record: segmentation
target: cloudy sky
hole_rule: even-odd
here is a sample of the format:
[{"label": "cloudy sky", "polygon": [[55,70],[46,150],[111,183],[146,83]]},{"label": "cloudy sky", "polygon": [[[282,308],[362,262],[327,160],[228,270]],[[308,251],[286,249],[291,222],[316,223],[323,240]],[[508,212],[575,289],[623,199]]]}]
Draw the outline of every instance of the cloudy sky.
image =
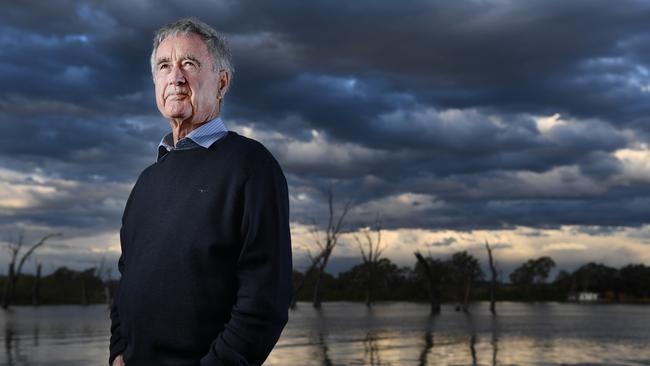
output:
[{"label": "cloudy sky", "polygon": [[[46,273],[61,265],[79,269],[96,265],[103,256],[113,264],[119,254],[119,223],[126,198],[140,171],[155,161],[157,143],[170,128],[155,107],[149,62],[152,35],[157,28],[182,16],[197,16],[228,36],[236,70],[222,116],[228,128],[263,142],[281,163],[289,184],[295,266],[302,270],[307,249],[315,250],[310,231],[326,222],[328,185],[333,183],[336,208],[351,200],[353,205],[330,271],[336,273],[361,260],[352,234],[380,216],[384,232],[385,254],[400,265],[413,265],[415,249],[442,257],[465,249],[484,259],[483,241],[492,243],[504,274],[526,259],[550,254],[561,268],[569,269],[591,260],[618,267],[631,262],[650,264],[650,65],[650,3],[641,1],[545,0],[407,1],[284,1],[164,1],[116,1],[38,1],[2,2],[0,13],[0,241],[12,240],[22,229],[29,244],[50,231],[65,234],[37,251]],[[4,274],[9,252],[1,247],[0,272]]]}]

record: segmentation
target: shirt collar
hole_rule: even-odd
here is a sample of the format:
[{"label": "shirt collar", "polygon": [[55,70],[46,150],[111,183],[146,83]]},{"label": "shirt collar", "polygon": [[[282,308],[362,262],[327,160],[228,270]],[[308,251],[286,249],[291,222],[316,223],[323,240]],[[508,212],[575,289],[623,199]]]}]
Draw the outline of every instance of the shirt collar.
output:
[{"label": "shirt collar", "polygon": [[[185,148],[190,148],[199,146],[204,148],[208,148],[215,142],[222,137],[226,135],[228,131],[223,122],[218,116],[216,118],[204,124],[193,130],[186,136],[182,139],[178,141],[175,148],[173,141],[173,134],[170,132],[162,138],[158,146],[158,159],[159,159],[168,152],[174,149]],[[191,141],[185,141],[186,139]]]}]

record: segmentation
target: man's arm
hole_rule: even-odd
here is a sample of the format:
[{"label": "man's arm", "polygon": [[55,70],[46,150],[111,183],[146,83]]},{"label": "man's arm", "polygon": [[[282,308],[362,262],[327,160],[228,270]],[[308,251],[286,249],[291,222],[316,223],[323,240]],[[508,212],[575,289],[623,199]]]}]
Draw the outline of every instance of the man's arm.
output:
[{"label": "man's arm", "polygon": [[[109,365],[113,366],[114,360],[117,356],[122,354],[126,348],[127,342],[122,336],[121,328],[122,324],[119,317],[119,310],[117,305],[122,279],[125,269],[125,258],[124,254],[125,242],[125,218],[134,194],[135,186],[130,193],[128,198],[125,204],[125,208],[122,216],[121,223],[120,234],[121,254],[118,260],[118,270],[120,274],[120,278],[117,290],[114,295],[110,307],[110,316],[111,324],[110,329],[111,333],[109,349]],[[117,366],[121,365],[118,361]]]},{"label": "man's arm", "polygon": [[238,287],[236,301],[231,312],[231,318],[217,338],[212,342],[209,352],[201,359],[200,366],[262,365],[276,343],[288,319],[288,313],[292,292],[292,265],[291,242],[289,224],[289,209],[288,192],[286,180],[277,162],[270,156],[264,158],[260,165],[247,179],[244,188],[244,205],[241,230],[242,247],[237,264]]},{"label": "man's arm", "polygon": [[[111,333],[109,349],[109,365],[112,366],[115,358],[123,353],[126,347],[126,341],[122,336],[121,329],[121,325],[119,317],[119,313],[116,300],[119,292],[119,286],[113,297],[110,308],[110,316],[111,324],[110,329]],[[118,263],[118,269],[121,275],[124,269],[124,263],[123,254],[121,254]]]}]

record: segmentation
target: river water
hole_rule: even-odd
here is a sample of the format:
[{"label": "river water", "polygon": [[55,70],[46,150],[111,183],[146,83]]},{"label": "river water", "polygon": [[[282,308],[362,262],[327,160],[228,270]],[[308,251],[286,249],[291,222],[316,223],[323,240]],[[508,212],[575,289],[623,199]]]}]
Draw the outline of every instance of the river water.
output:
[{"label": "river water", "polygon": [[[411,303],[380,303],[370,309],[359,303],[336,302],[325,303],[319,312],[306,303],[299,303],[298,308],[290,313],[290,319],[278,343],[264,365],[272,366],[351,365],[650,365],[650,306],[555,303],[497,303],[497,316],[490,315],[487,302],[470,306],[470,315],[455,311],[451,305],[443,305],[441,314],[434,317],[428,316],[428,305]],[[0,365],[16,366],[39,365],[106,366],[108,356],[109,322],[106,305],[84,306],[70,306],[14,307],[10,312],[0,312],[0,344],[5,345],[0,352]]]}]

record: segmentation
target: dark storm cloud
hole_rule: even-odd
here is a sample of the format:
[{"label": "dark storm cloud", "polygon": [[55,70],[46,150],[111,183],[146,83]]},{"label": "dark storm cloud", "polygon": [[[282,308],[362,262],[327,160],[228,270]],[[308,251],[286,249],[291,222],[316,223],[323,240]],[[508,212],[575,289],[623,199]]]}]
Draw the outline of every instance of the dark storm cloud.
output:
[{"label": "dark storm cloud", "polygon": [[[389,3],[357,2],[344,4],[324,2],[319,6],[271,1],[237,9],[243,18],[262,18],[265,26],[299,51],[298,60],[315,74],[355,75],[364,79],[378,74],[397,89],[415,91],[419,101],[446,106],[494,106],[539,112],[565,112],[585,117],[594,115],[589,109],[600,110],[604,116],[633,119],[628,113],[621,115],[620,105],[631,103],[645,111],[646,95],[638,88],[631,90],[639,59],[627,56],[636,54],[635,49],[644,45],[648,5],[640,2],[575,1],[571,2],[553,1],[512,2],[508,1],[414,2],[399,7]],[[619,77],[603,79],[603,73]],[[623,63],[607,62],[622,57]]]},{"label": "dark storm cloud", "polygon": [[[646,222],[650,190],[641,182],[628,179],[623,164],[612,152],[648,142],[650,34],[646,31],[650,5],[636,1],[535,1],[375,2],[260,2],[100,1],[9,2],[0,10],[0,83],[0,168],[22,174],[13,178],[32,202],[29,210],[5,208],[0,211],[3,226],[17,221],[55,227],[80,228],[77,232],[105,232],[118,227],[120,207],[138,173],[154,160],[156,144],[169,127],[155,108],[149,61],[153,31],[180,16],[195,15],[226,33],[230,41],[236,72],[223,112],[227,127],[250,129],[276,156],[285,169],[292,194],[292,220],[307,223],[326,214],[326,191],[334,179],[337,204],[352,200],[356,205],[349,220],[351,228],[384,209],[387,228],[405,227],[470,229],[527,226],[542,228],[566,225],[636,226]],[[67,180],[76,184],[46,183],[57,186],[57,195],[37,194],[39,181],[45,178]],[[557,123],[542,128],[539,118],[557,115]]]}]

